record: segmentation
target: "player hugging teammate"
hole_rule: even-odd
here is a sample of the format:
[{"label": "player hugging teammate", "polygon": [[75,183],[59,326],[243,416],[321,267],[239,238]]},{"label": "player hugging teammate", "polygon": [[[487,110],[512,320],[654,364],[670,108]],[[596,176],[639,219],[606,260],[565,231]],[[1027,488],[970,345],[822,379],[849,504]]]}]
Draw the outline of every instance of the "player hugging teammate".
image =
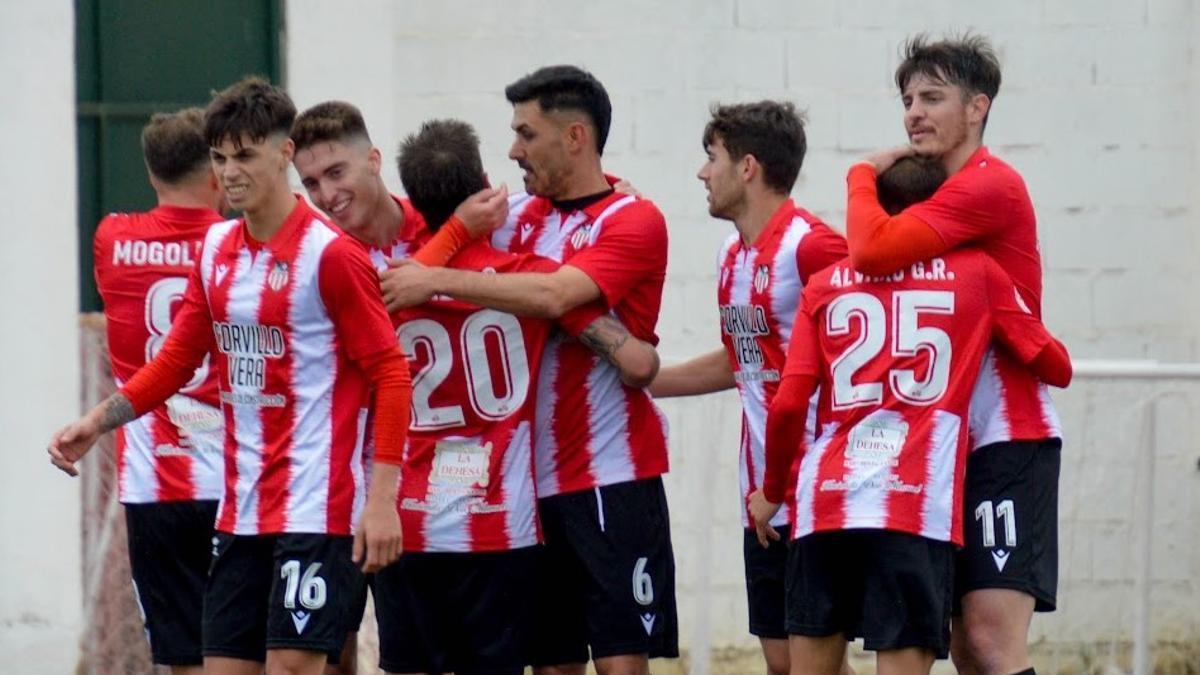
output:
[{"label": "player hugging teammate", "polygon": [[[298,115],[287,93],[252,77],[217,93],[207,108],[154,117],[143,133],[143,152],[159,206],[148,213],[109,215],[96,232],[96,274],[106,307],[117,393],[53,437],[51,461],[68,473],[101,433],[115,429],[134,574],[155,661],[182,673],[320,673],[328,666],[353,673],[355,636],[370,585],[380,626],[381,667],[389,673],[583,673],[589,659],[602,675],[648,674],[650,658],[678,656],[674,558],[662,474],[668,470],[666,422],[651,398],[737,389],[743,405],[739,456],[749,631],[760,639],[768,673],[850,673],[845,644],[861,637],[887,673],[928,673],[934,659],[952,654],[960,673],[1032,674],[1025,644],[1031,612],[1054,609],[1057,574],[1057,486],[1061,432],[1045,386],[1069,383],[1071,360],[1040,322],[1041,270],[1033,208],[1020,176],[981,143],[1000,80],[999,64],[985,39],[941,40],[911,39],[896,74],[909,145],[871,155],[849,169],[846,240],[790,199],[808,147],[804,119],[790,102],[715,105],[701,136],[709,213],[735,226],[717,256],[720,349],[660,370],[654,346],[666,266],[667,230],[661,211],[601,166],[613,110],[606,89],[592,74],[573,66],[543,67],[506,87],[514,139],[508,156],[523,170],[524,192],[489,185],[473,128],[456,120],[430,120],[403,141],[396,161],[407,199],[389,192],[381,177],[382,158],[357,107],[341,101],[321,102]],[[290,192],[286,172],[293,163],[315,207]],[[222,198],[242,217],[222,220]]]}]

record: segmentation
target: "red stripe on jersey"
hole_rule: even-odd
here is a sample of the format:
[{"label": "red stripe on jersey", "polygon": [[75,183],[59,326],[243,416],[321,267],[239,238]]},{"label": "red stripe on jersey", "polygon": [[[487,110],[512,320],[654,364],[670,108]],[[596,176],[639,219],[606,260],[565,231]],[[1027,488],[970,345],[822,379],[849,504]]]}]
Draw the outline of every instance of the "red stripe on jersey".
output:
[{"label": "red stripe on jersey", "polygon": [[[192,473],[193,458],[186,454],[156,457],[155,472],[157,479],[159,501],[178,501],[195,499],[195,489]],[[178,448],[183,446],[178,429],[173,424],[165,424],[155,416],[147,416],[155,448],[164,447]]]},{"label": "red stripe on jersey", "polygon": [[[290,329],[283,338],[289,343],[283,354],[274,360],[267,372],[267,383],[263,391],[287,391],[282,407],[261,407],[260,415],[262,430],[262,471],[259,485],[258,512],[258,531],[263,532],[277,532],[286,531],[289,513],[289,492],[297,410],[296,406],[294,360],[297,347],[294,342],[295,334]],[[300,275],[294,263],[298,240],[302,238],[302,233],[275,252],[276,261],[268,263],[268,271],[260,292],[258,322],[264,326],[289,326],[296,285]],[[257,255],[271,255],[269,250],[260,250]]]},{"label": "red stripe on jersey", "polygon": [[[561,408],[550,422],[554,440],[553,461],[559,482],[556,494],[589,489],[596,485],[597,477],[593,471],[591,460],[596,450],[588,421],[594,408],[587,394],[588,383],[584,381],[582,393],[578,381],[568,376],[573,373],[590,373],[596,365],[597,360],[593,353],[585,348],[570,349],[570,343],[560,342],[557,352],[557,379],[553,390]],[[566,410],[566,402],[580,403],[583,410]],[[542,496],[541,481],[539,477],[539,496]]]}]

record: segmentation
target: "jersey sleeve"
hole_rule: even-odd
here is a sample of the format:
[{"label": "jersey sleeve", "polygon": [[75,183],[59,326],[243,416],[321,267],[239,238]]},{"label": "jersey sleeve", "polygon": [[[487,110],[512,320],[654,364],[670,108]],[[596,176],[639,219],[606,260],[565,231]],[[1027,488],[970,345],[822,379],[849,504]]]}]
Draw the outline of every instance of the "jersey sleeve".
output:
[{"label": "jersey sleeve", "polygon": [[1008,274],[996,263],[981,253],[979,259],[985,271],[989,311],[992,319],[992,335],[1023,364],[1030,364],[1048,344],[1055,341],[1042,322],[1032,314],[1021,299],[1016,288]]},{"label": "jersey sleeve", "polygon": [[618,305],[634,287],[647,278],[660,277],[665,274],[667,259],[667,231],[665,221],[660,211],[650,202],[639,200],[614,213],[604,221],[603,228],[595,243],[587,247],[568,260],[568,264],[581,270],[589,276],[600,289],[609,308]]},{"label": "jersey sleeve", "polygon": [[397,340],[383,303],[377,275],[364,251],[345,235],[328,245],[321,257],[318,280],[321,297],[335,327],[338,342],[345,347],[348,356],[356,362],[366,357],[396,346]]},{"label": "jersey sleeve", "polygon": [[995,236],[1009,225],[1006,214],[1014,193],[1021,187],[1012,184],[1012,178],[1001,172],[988,174],[986,180],[949,180],[929,199],[914,205],[905,210],[903,214],[912,216],[927,224],[938,233],[948,249],[955,248],[965,243]]},{"label": "jersey sleeve", "polygon": [[577,337],[581,334],[598,318],[606,314],[606,309],[603,303],[599,301],[593,301],[570,310],[557,319],[556,324],[561,330],[572,337]]},{"label": "jersey sleeve", "polygon": [[113,225],[113,215],[108,215],[99,222],[93,238],[93,262],[94,278],[97,286],[97,290],[103,300],[105,296],[105,273],[111,265],[111,252],[113,239],[111,232]]},{"label": "jersey sleeve", "polygon": [[816,226],[803,236],[796,250],[796,261],[802,285],[807,285],[809,277],[821,270],[844,258],[848,255],[847,243],[845,239],[829,228],[822,226]]}]

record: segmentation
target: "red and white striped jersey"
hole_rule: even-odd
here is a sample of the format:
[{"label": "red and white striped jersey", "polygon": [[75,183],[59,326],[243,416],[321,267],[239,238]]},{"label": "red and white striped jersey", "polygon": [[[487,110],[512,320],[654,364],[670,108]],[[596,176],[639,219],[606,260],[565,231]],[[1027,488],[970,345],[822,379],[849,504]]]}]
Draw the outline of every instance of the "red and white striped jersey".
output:
[{"label": "red and white striped jersey", "polygon": [[880,527],[962,545],[962,489],[967,449],[967,410],[985,350],[994,338],[1023,363],[1030,363],[1052,339],[1040,321],[1021,307],[1011,280],[997,264],[981,252],[963,248],[881,279],[864,278],[854,271],[848,259],[814,275],[805,290],[801,309],[795,323],[785,374],[815,374],[821,386],[819,410],[820,432],[802,456],[796,492],[795,538],[817,531]]},{"label": "red and white striped jersey", "polygon": [[[545,345],[554,323],[543,319],[525,318],[437,296],[426,304],[397,313],[400,346],[409,357],[414,382],[411,423],[403,468],[399,499],[405,550],[470,552],[506,550],[535,545],[539,540],[532,456],[537,373]],[[559,264],[539,256],[501,253],[482,240],[459,252],[448,264],[452,268],[489,272],[553,272]],[[573,311],[560,322],[575,335],[603,312],[593,307]]]},{"label": "red and white striped jersey", "polygon": [[[1034,210],[1024,182],[1013,168],[981,147],[968,160],[961,170],[949,178],[930,199],[910,207],[907,211],[935,229],[949,247],[969,245],[984,251],[1008,273],[1019,290],[1021,299],[1037,318],[1041,316],[1042,273]],[[990,350],[972,399],[970,425],[972,448],[1010,440],[1036,440],[1062,437],[1061,425],[1046,386],[1003,350]]]},{"label": "red and white striped jersey", "polygon": [[[555,332],[549,340],[539,376],[534,446],[538,496],[543,497],[660,475],[668,471],[666,420],[646,391],[623,386],[616,368],[576,341]],[[559,210],[549,199],[523,194],[510,197],[508,222],[493,234],[493,245],[499,250],[537,254],[581,269],[597,284],[607,305],[635,337],[654,344],[667,258],[667,229],[661,212],[648,200],[614,193],[578,210]]]},{"label": "red and white striped jersey", "polygon": [[[177,305],[184,295],[189,273],[196,263],[206,229],[223,218],[215,210],[164,205],[145,213],[108,214],[99,224],[94,239],[94,265],[96,282],[105,307],[109,356],[118,388],[152,358],[170,330]],[[216,375],[206,360],[183,390],[158,407],[117,430],[116,447],[118,494],[121,503],[144,503],[220,499],[223,483],[223,418],[218,405]]]},{"label": "red and white striped jersey", "polygon": [[[719,256],[717,294],[722,340],[730,362],[743,409],[740,448],[740,483],[742,491],[742,520],[744,528],[753,526],[746,505],[750,494],[761,487],[765,468],[765,436],[767,412],[778,387],[803,286],[812,274],[845,257],[847,253],[846,241],[813,215],[798,207],[789,198],[773,215],[752,245],[746,245],[736,231],[726,241]],[[785,527],[791,520],[789,499],[772,521],[772,525]],[[810,408],[812,419],[807,429],[815,429],[815,408]]]},{"label": "red and white striped jersey", "polygon": [[396,339],[380,297],[377,276],[360,244],[342,233],[298,198],[296,206],[271,241],[260,243],[251,238],[242,219],[220,223],[209,229],[176,323],[188,322],[187,339],[204,335],[219,377],[220,398],[225,416],[225,488],[216,525],[218,531],[236,534],[314,533],[350,535],[364,499],[362,449],[368,405],[368,380],[358,362],[396,346]]}]

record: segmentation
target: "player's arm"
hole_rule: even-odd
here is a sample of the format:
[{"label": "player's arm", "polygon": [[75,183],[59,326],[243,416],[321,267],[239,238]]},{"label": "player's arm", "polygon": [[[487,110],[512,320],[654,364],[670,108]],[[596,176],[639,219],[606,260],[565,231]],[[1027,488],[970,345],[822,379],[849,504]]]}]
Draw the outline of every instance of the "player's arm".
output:
[{"label": "player's arm", "polygon": [[720,348],[683,362],[662,368],[649,387],[650,392],[655,398],[701,395],[729,389],[735,386],[734,374],[727,354],[724,348]]},{"label": "player's arm", "polygon": [[381,300],[374,270],[362,250],[343,237],[330,245],[322,256],[319,272],[320,293],[334,324],[337,338],[349,357],[366,375],[374,390],[376,407],[373,430],[376,450],[366,504],[355,534],[353,558],[369,573],[392,563],[401,554],[402,536],[395,501],[410,413],[411,383],[408,365],[397,343],[395,334]]},{"label": "player's arm", "polygon": [[1022,363],[1026,364],[1034,375],[1047,384],[1058,387],[1068,387],[1073,375],[1073,368],[1069,354],[1063,344],[1049,333],[1042,321],[1030,313],[1021,300],[1018,291],[1008,275],[994,261],[984,258],[988,285],[989,307],[992,316],[993,337]]},{"label": "player's arm", "polygon": [[943,253],[949,248],[938,231],[908,210],[891,217],[879,203],[876,185],[876,169],[872,164],[864,162],[855,165],[848,171],[847,241],[852,264],[857,271],[870,275],[883,275],[890,274],[912,264]]},{"label": "player's arm", "polygon": [[[633,336],[619,320],[609,314],[601,314],[589,322],[577,336],[580,342],[610,363],[619,370],[621,382],[628,386],[640,389],[649,386],[659,371],[659,356],[654,346]],[[574,310],[566,315],[568,317],[579,310]]]},{"label": "player's arm", "polygon": [[555,272],[525,272],[505,274],[493,274],[445,268],[427,268],[410,262],[384,272],[381,281],[388,310],[392,312],[426,302],[435,294],[448,295],[462,301],[521,316],[557,319],[570,309],[601,298],[600,288],[586,273],[570,265],[565,265]]},{"label": "player's arm", "polygon": [[48,449],[52,464],[73,477],[79,474],[74,464],[87,453],[101,435],[131,421],[162,404],[188,382],[212,347],[213,339],[210,316],[197,265],[193,270],[169,335],[156,356],[136,373],[122,389],[110,396],[78,420],[58,431],[51,439]]},{"label": "player's arm", "polygon": [[806,285],[810,276],[831,265],[845,258],[849,254],[846,240],[834,231],[824,227],[819,227],[811,230],[804,235],[796,249],[796,256],[797,268],[802,286]]}]

